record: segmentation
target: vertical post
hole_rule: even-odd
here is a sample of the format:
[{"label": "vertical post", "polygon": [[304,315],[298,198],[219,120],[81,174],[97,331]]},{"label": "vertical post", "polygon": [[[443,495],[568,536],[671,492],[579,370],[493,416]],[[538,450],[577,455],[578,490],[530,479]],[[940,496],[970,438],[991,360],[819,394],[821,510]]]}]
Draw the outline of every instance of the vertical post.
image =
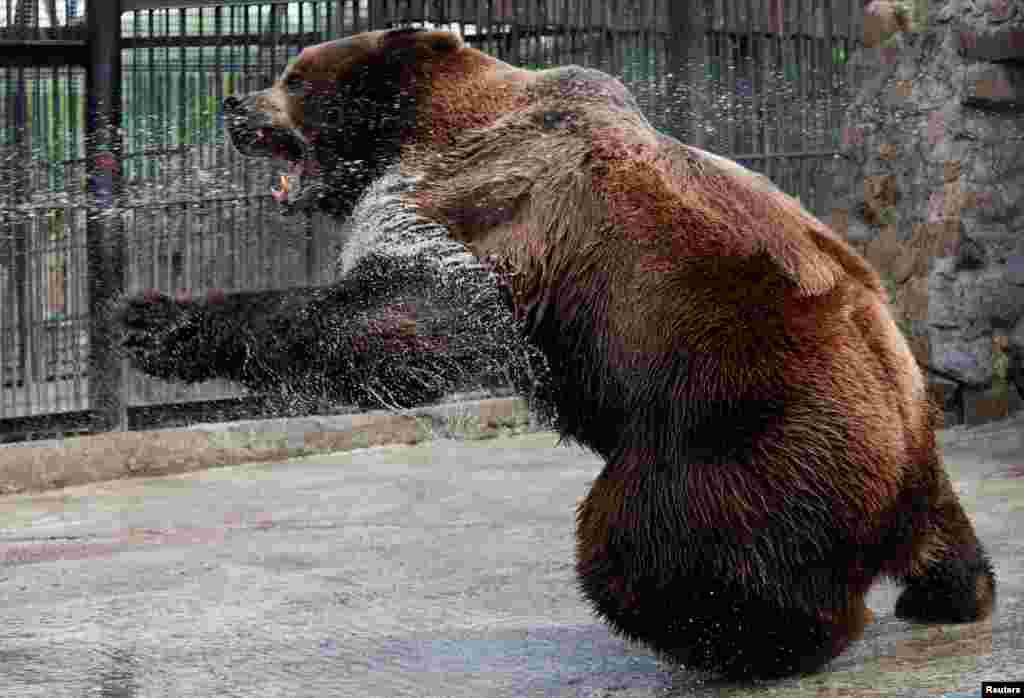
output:
[{"label": "vertical post", "polygon": [[[30,245],[30,227],[24,216],[14,215],[11,219],[13,223],[13,234],[10,250],[10,298],[14,299],[14,308],[10,318],[13,324],[14,342],[17,360],[16,375],[12,377],[12,381],[22,380],[26,387],[36,378],[32,368],[36,365],[32,360],[32,318],[29,308],[28,273]],[[29,95],[25,68],[18,66],[16,89],[10,93],[13,104],[8,104],[9,113],[13,113],[15,122],[13,150],[18,162],[27,164],[24,168],[6,168],[0,181],[7,194],[5,204],[27,203],[30,198],[30,186],[28,165],[31,161],[31,140],[27,132]]]},{"label": "vertical post", "polygon": [[385,20],[385,4],[384,0],[368,0],[368,14],[367,29],[374,30],[383,29]]},{"label": "vertical post", "polygon": [[523,22],[525,18],[524,8],[519,0],[512,0],[512,3],[501,3],[503,25],[507,22],[512,22],[508,38],[503,42],[508,51],[501,58],[515,65],[521,65],[522,60],[521,51],[521,31]]},{"label": "vertical post", "polygon": [[124,398],[124,373],[122,361],[116,355],[108,320],[111,302],[123,291],[123,234],[120,210],[122,145],[121,138],[121,19],[120,0],[89,3],[87,18],[89,57],[86,84],[88,98],[86,142],[89,206],[87,226],[87,252],[89,307],[89,398],[96,428],[105,430],[126,428],[127,423]]},{"label": "vertical post", "polygon": [[689,106],[694,118],[683,120],[694,122],[692,134],[687,134],[682,131],[688,124],[678,124],[673,127],[674,135],[699,147],[703,144],[703,122],[707,117],[700,108],[703,103],[698,88],[699,84],[698,79],[702,76],[707,58],[705,50],[706,12],[703,2],[691,3],[669,1],[667,5],[668,21],[668,69],[675,77],[669,89],[674,92],[681,88],[687,90]]},{"label": "vertical post", "polygon": [[[836,100],[835,65],[836,53],[832,2],[824,2],[823,10],[824,36],[822,40],[824,44],[823,58],[824,62],[824,92],[822,96],[824,100],[824,122],[820,150],[832,150],[838,146],[833,137],[838,128],[835,122],[837,99]],[[825,169],[824,176],[816,179],[814,202],[807,202],[813,213],[823,219],[827,218],[826,212],[830,210],[832,175],[834,163],[832,157],[824,158],[821,166]]]},{"label": "vertical post", "polygon": [[603,9],[603,35],[604,53],[608,58],[608,66],[602,69],[616,75],[620,74],[622,67],[619,54],[620,47],[621,29],[619,11],[619,3],[615,0],[605,0],[605,5]]}]

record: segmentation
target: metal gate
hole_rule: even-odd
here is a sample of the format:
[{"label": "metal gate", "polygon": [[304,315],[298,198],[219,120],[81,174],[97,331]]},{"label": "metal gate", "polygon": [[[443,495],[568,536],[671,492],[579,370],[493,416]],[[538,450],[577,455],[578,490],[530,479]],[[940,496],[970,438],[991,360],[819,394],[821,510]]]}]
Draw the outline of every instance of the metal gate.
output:
[{"label": "metal gate", "polygon": [[282,219],[267,194],[274,170],[237,157],[225,144],[219,107],[225,95],[264,87],[304,45],[372,28],[413,25],[445,26],[460,32],[469,44],[531,68],[573,63],[598,67],[626,81],[654,125],[684,140],[736,159],[767,174],[823,217],[829,212],[828,188],[848,86],[845,66],[860,34],[860,3],[855,0],[313,0],[282,2],[231,0],[0,0],[0,434],[29,428],[52,431],[123,427],[132,409],[240,396],[236,386],[214,383],[190,387],[154,381],[124,368],[109,350],[101,311],[117,294],[153,288],[169,293],[265,288],[329,282],[340,239],[327,221]]}]

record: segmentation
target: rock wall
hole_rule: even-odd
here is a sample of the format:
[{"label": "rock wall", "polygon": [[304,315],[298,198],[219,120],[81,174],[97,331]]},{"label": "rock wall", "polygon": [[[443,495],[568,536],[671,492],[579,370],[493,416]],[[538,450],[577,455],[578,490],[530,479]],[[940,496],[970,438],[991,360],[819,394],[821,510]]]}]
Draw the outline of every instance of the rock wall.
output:
[{"label": "rock wall", "polygon": [[863,49],[854,55],[851,67],[851,104],[841,136],[842,165],[834,187],[833,225],[867,256],[884,277],[915,355],[931,377],[933,393],[945,406],[947,423],[975,423],[1002,416],[1020,407],[1024,384],[1024,0],[876,0],[865,7]]}]

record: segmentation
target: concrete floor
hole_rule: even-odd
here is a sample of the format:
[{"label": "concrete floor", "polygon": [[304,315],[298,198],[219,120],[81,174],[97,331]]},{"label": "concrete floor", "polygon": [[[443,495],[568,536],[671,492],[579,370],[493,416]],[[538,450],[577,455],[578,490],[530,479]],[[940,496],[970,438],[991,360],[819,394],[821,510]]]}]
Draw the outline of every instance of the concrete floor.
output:
[{"label": "concrete floor", "polygon": [[998,567],[1000,604],[992,621],[963,626],[912,626],[892,617],[897,588],[881,585],[868,600],[876,617],[864,640],[817,675],[767,684],[728,684],[661,662],[644,649],[616,639],[591,614],[574,585],[573,564],[574,506],[600,468],[598,459],[576,448],[557,447],[548,433],[470,442],[441,441],[226,468],[172,477],[106,482],[37,495],[0,497],[0,697],[248,696],[813,696],[817,697],[977,695],[982,680],[1024,678],[1024,477],[1012,477],[1009,468],[1024,465],[1021,434],[1011,432],[946,448],[947,465]]}]

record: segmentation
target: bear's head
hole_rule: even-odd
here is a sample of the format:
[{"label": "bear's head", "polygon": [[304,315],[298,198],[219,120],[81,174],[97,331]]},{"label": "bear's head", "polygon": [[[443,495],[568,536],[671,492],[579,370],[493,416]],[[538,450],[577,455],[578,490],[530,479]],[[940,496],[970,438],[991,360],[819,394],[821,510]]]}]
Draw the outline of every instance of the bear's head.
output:
[{"label": "bear's head", "polygon": [[[229,97],[224,102],[225,123],[233,145],[245,156],[274,158],[285,162],[287,171],[273,194],[288,212],[318,207],[338,217],[346,216],[365,189],[401,157],[403,150],[424,142],[442,143],[452,138],[455,131],[484,124],[510,106],[517,92],[509,87],[529,79],[531,72],[518,70],[465,45],[459,36],[447,31],[400,29],[365,33],[305,48],[267,90]],[[490,79],[500,73],[500,82]]]}]

